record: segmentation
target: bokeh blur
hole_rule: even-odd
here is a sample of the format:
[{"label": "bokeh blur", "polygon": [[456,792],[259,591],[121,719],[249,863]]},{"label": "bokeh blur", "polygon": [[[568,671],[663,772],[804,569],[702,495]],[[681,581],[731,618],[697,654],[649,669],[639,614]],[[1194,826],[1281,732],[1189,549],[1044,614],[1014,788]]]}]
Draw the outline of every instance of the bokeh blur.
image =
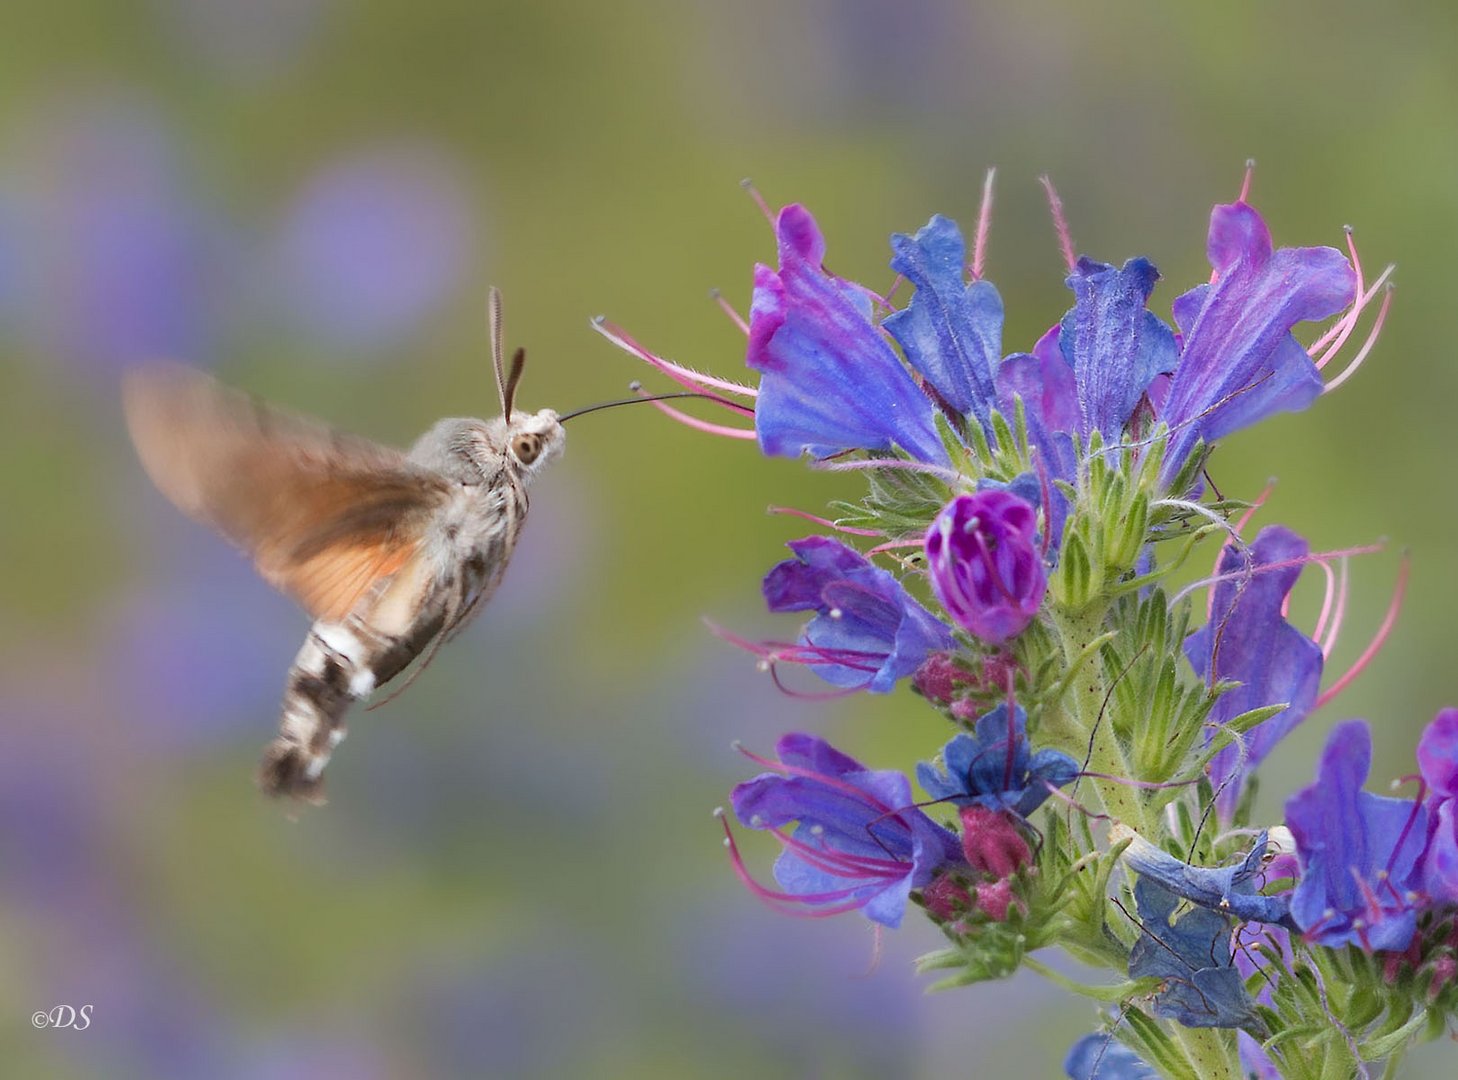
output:
[{"label": "bokeh blur", "polygon": [[[750,174],[772,202],[804,201],[821,217],[836,272],[888,286],[886,237],[940,211],[970,224],[985,168],[1000,169],[988,272],[1008,301],[1008,348],[1028,346],[1066,307],[1060,259],[1035,177],[1053,175],[1081,250],[1110,262],[1147,253],[1165,273],[1159,304],[1202,277],[1207,209],[1235,196],[1246,157],[1259,159],[1253,195],[1282,243],[1338,243],[1351,222],[1369,268],[1399,262],[1397,303],[1375,356],[1339,393],[1222,445],[1212,471],[1224,491],[1247,497],[1280,477],[1261,520],[1285,522],[1327,549],[1388,537],[1388,550],[1356,562],[1339,666],[1359,653],[1386,606],[1402,549],[1412,552],[1412,588],[1398,628],[1376,664],[1274,756],[1260,795],[1269,815],[1308,777],[1326,728],[1347,714],[1373,720],[1379,781],[1412,772],[1414,735],[1440,704],[1457,703],[1458,527],[1450,436],[1458,394],[1451,254],[1458,239],[1458,14],[1451,5],[1235,1],[1216,4],[823,0],[591,4],[582,0],[53,0],[7,6],[0,49],[0,1070],[7,1077],[942,1077],[1051,1076],[1095,1012],[1025,974],[1008,983],[928,996],[909,961],[939,939],[912,918],[880,951],[861,918],[793,921],[764,909],[733,880],[710,811],[753,767],[729,748],[735,738],[764,751],[782,730],[812,729],[877,765],[906,767],[941,743],[940,722],[911,695],[823,704],[785,698],[700,617],[766,636],[794,632],[761,611],[757,580],[801,528],[766,505],[820,506],[857,485],[672,425],[648,408],[607,412],[575,424],[566,458],[541,481],[513,572],[487,612],[400,701],[358,716],[329,773],[331,804],[292,819],[250,782],[306,620],[220,541],[177,515],[140,473],[121,424],[117,382],[129,364],[163,354],[377,439],[404,445],[438,416],[493,412],[482,309],[487,284],[503,287],[509,340],[530,348],[522,404],[564,409],[615,396],[644,372],[588,329],[601,311],[668,356],[730,374],[742,364],[742,337],[706,297],[711,286],[745,309],[752,262],[773,257],[769,228],[736,182]],[[32,1030],[33,1011],[92,1004],[88,1030]],[[1416,1056],[1409,1076],[1451,1077],[1458,1050],[1443,1042]]]}]

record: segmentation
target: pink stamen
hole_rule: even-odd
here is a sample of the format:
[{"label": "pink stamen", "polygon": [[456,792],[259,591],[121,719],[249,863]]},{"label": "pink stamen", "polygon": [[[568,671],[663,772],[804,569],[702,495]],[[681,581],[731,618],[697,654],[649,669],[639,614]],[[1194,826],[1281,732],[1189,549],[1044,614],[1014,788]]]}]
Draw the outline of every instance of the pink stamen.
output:
[{"label": "pink stamen", "polygon": [[[704,392],[710,388],[750,398],[758,397],[758,389],[699,372],[658,356],[645,348],[620,327],[599,316],[592,320],[593,328],[618,347],[648,363],[663,374],[691,391]],[[745,415],[752,415],[752,409],[748,406],[725,400],[720,403]]]},{"label": "pink stamen", "polygon": [[1356,356],[1343,371],[1326,384],[1323,393],[1330,392],[1340,386],[1356,372],[1375,346],[1384,324],[1393,298],[1393,289],[1388,285],[1377,316],[1366,340]]},{"label": "pink stamen", "polygon": [[690,428],[710,434],[749,441],[758,438],[755,429],[745,429],[717,424],[696,418],[662,401],[652,401],[651,404],[659,411],[670,418]]},{"label": "pink stamen", "polygon": [[710,290],[710,298],[726,315],[747,338],[750,332],[750,328],[748,323],[729,302],[722,294],[719,289],[715,288]]},{"label": "pink stamen", "polygon": [[1244,175],[1238,201],[1242,203],[1248,202],[1256,162],[1254,157],[1246,160]]},{"label": "pink stamen", "polygon": [[1337,579],[1337,590],[1329,628],[1324,638],[1319,641],[1324,661],[1328,659],[1339,637],[1345,617],[1349,592],[1349,568],[1348,561],[1344,559],[1340,561],[1340,572]]},{"label": "pink stamen", "polygon": [[1327,690],[1318,697],[1315,708],[1320,708],[1338,695],[1360,674],[1380,650],[1393,629],[1402,605],[1409,574],[1410,560],[1404,554],[1392,599],[1381,624],[1366,648],[1349,669]]},{"label": "pink stamen", "polygon": [[910,865],[904,861],[856,855],[850,852],[836,851],[824,846],[816,847],[778,829],[770,830],[783,845],[807,860],[821,860],[813,864],[839,876],[854,876],[847,873],[841,873],[840,869],[855,869],[856,875],[869,874],[903,876]]},{"label": "pink stamen", "polygon": [[1242,533],[1256,512],[1262,507],[1274,490],[1276,480],[1271,478],[1249,507],[1245,509],[1236,522],[1235,528],[1238,533]]},{"label": "pink stamen", "polygon": [[839,650],[782,642],[758,642],[742,637],[706,618],[705,623],[709,630],[717,636],[770,663],[782,661],[805,664],[831,664],[871,672],[877,671],[885,658],[884,654],[853,650]]},{"label": "pink stamen", "polygon": [[973,280],[980,280],[983,276],[986,247],[990,229],[993,200],[993,188],[996,168],[989,168],[985,177],[980,204],[970,273]]},{"label": "pink stamen", "polygon": [[1357,555],[1371,554],[1383,550],[1381,543],[1316,553],[1266,564],[1256,567],[1250,567],[1215,575],[1190,583],[1178,591],[1169,601],[1171,606],[1194,591],[1224,581],[1236,580],[1293,566],[1303,566],[1311,563]]},{"label": "pink stamen", "polygon": [[1038,179],[1045,190],[1066,269],[1071,273],[1076,269],[1077,262],[1075,249],[1062,202],[1050,178],[1045,175]]},{"label": "pink stamen", "polygon": [[842,533],[866,537],[878,537],[882,535],[879,531],[841,525],[803,510],[787,507],[771,506],[767,508],[769,513],[796,517]]},{"label": "pink stamen", "polygon": [[[1211,574],[1218,574],[1220,564],[1226,552],[1231,549],[1235,541],[1244,531],[1253,516],[1263,505],[1273,490],[1275,483],[1275,479],[1270,479],[1251,505],[1245,510],[1232,527],[1232,539],[1225,540],[1217,552]],[[1213,584],[1207,595],[1207,619],[1213,614],[1215,595]],[[1289,594],[1283,605],[1282,614],[1285,615],[1285,608],[1289,601]]]},{"label": "pink stamen", "polygon": [[772,226],[776,224],[775,217],[767,203],[750,178],[744,178],[740,183],[741,188],[746,191]]},{"label": "pink stamen", "polygon": [[[1337,588],[1335,574],[1328,563],[1317,564],[1325,575],[1326,583],[1322,606],[1311,635],[1313,641],[1321,644],[1328,618],[1332,610]],[[1287,614],[1283,605],[1283,617]],[[1344,572],[1347,564],[1342,563]],[[1324,657],[1326,652],[1323,647]]]},{"label": "pink stamen", "polygon": [[[1361,312],[1374,294],[1367,291],[1363,269],[1354,238],[1354,231],[1351,226],[1345,226],[1344,231],[1350,259],[1356,276],[1355,300],[1345,314],[1316,341],[1308,351],[1319,370],[1326,364],[1345,341],[1358,321]],[[1336,343],[1325,356],[1317,357],[1334,339]]]}]

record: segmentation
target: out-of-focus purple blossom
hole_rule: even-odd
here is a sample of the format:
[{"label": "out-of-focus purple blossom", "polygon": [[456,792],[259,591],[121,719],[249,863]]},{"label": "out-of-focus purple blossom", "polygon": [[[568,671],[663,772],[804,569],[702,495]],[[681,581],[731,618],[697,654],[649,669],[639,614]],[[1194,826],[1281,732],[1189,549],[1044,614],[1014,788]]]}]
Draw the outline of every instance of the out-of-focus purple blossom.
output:
[{"label": "out-of-focus purple blossom", "polygon": [[[1270,1007],[1273,1003],[1275,987],[1282,971],[1291,971],[1295,961],[1290,930],[1270,924],[1246,923],[1237,929],[1237,945],[1233,952],[1234,963],[1242,979],[1248,981],[1259,971],[1265,975],[1257,984],[1256,1002]],[[1248,1076],[1256,1080],[1281,1080],[1281,1072],[1278,1065],[1257,1039],[1242,1030],[1238,1037],[1241,1062]],[[1290,861],[1290,875],[1295,877],[1296,869],[1293,856],[1283,855],[1276,858],[1267,869],[1278,877],[1282,872],[1281,864]]]},{"label": "out-of-focus purple blossom", "polygon": [[893,234],[891,268],[905,277],[917,290],[906,307],[884,319],[883,326],[899,343],[909,363],[953,410],[990,432],[990,415],[995,402],[994,373],[1001,359],[1002,301],[995,287],[986,280],[966,282],[966,246],[955,223],[939,214],[913,236]]},{"label": "out-of-focus purple blossom", "polygon": [[1290,333],[1297,323],[1323,319],[1345,309],[1355,299],[1356,273],[1345,255],[1330,247],[1274,249],[1270,234],[1260,215],[1244,202],[1216,206],[1211,213],[1207,252],[1216,279],[1184,294],[1172,306],[1182,337],[1181,354],[1161,417],[1172,429],[1164,466],[1165,480],[1174,478],[1197,439],[1213,441],[1280,411],[1304,409],[1321,393],[1323,383],[1308,353]]},{"label": "out-of-focus purple blossom", "polygon": [[1048,748],[1031,753],[1026,733],[1026,714],[1020,705],[1010,714],[1006,704],[1001,704],[978,719],[975,734],[963,732],[953,737],[941,750],[941,768],[922,762],[917,765],[917,781],[933,799],[951,801],[961,806],[976,805],[993,810],[1008,810],[1025,819],[1049,797],[1051,785],[1058,788],[1071,781],[1080,771],[1077,762],[1064,752]]},{"label": "out-of-focus purple blossom", "polygon": [[1115,834],[1131,838],[1123,857],[1128,867],[1143,877],[1158,883],[1162,888],[1199,906],[1246,921],[1289,925],[1289,906],[1285,896],[1263,896],[1256,891],[1266,859],[1270,853],[1267,834],[1262,833],[1242,861],[1223,867],[1202,867],[1187,863],[1164,851],[1140,836],[1116,827]]},{"label": "out-of-focus purple blossom", "polygon": [[1136,907],[1141,921],[1141,934],[1130,953],[1129,973],[1132,978],[1154,977],[1163,980],[1153,999],[1153,1012],[1156,1017],[1175,1020],[1188,1027],[1244,1028],[1259,1025],[1254,999],[1246,992],[1243,978],[1234,963],[1231,945],[1233,922],[1230,916],[1197,906],[1174,919],[1181,897],[1144,874],[1135,886]]},{"label": "out-of-focus purple blossom", "polygon": [[38,118],[21,138],[9,168],[15,187],[11,203],[14,229],[10,239],[24,259],[13,271],[17,325],[37,352],[87,371],[116,371],[139,361],[167,356],[205,363],[214,353],[219,310],[216,248],[223,231],[195,200],[182,169],[173,138],[154,109],[133,99],[64,103]]},{"label": "out-of-focus purple blossom", "polygon": [[788,543],[796,558],[776,564],[763,580],[763,594],[771,612],[816,611],[800,636],[800,644],[778,653],[776,658],[808,663],[820,677],[836,686],[861,688],[880,693],[889,692],[898,680],[914,673],[933,651],[950,649],[954,643],[950,630],[914,599],[889,572],[876,567],[856,551],[828,537],[809,537]]},{"label": "out-of-focus purple blossom", "polygon": [[1091,1033],[1080,1038],[1070,1050],[1064,1062],[1065,1075],[1072,1080],[1159,1080],[1159,1074],[1142,1060],[1133,1050],[1119,1042],[1109,1033]]},{"label": "out-of-focus purple blossom", "polygon": [[1307,940],[1333,948],[1356,943],[1367,951],[1405,949],[1414,934],[1422,884],[1421,858],[1427,834],[1427,813],[1420,802],[1374,795],[1362,790],[1371,766],[1371,736],[1365,721],[1351,720],[1334,727],[1320,758],[1316,782],[1290,798],[1286,804],[1286,821],[1295,839],[1302,874],[1291,896],[1291,914]]},{"label": "out-of-focus purple blossom", "polygon": [[388,350],[409,336],[448,299],[460,282],[473,252],[475,227],[469,197],[456,167],[438,151],[416,146],[387,146],[357,150],[324,166],[306,182],[283,218],[273,252],[281,301],[303,328],[340,351]]},{"label": "out-of-focus purple blossom", "polygon": [[1422,860],[1423,887],[1434,902],[1449,905],[1458,904],[1458,709],[1447,708],[1439,711],[1424,730],[1418,745],[1417,755],[1422,777],[1432,792],[1428,805],[1430,816],[1430,836]]},{"label": "out-of-focus purple blossom", "polygon": [[1220,750],[1210,764],[1209,773],[1218,790],[1217,807],[1224,820],[1231,820],[1246,779],[1284,737],[1302,721],[1315,705],[1323,668],[1323,654],[1316,642],[1285,620],[1283,608],[1299,576],[1309,546],[1303,538],[1281,526],[1267,526],[1246,550],[1227,545],[1219,561],[1218,574],[1226,579],[1216,584],[1208,624],[1185,640],[1184,651],[1196,673],[1210,684],[1229,679],[1241,684],[1220,697],[1209,715],[1210,725],[1222,725],[1247,711],[1284,702],[1288,707],[1245,734],[1240,743]]},{"label": "out-of-focus purple blossom", "polygon": [[947,454],[933,424],[934,405],[912,378],[872,318],[872,301],[862,288],[824,271],[825,242],[812,216],[800,205],[782,208],[775,224],[779,253],[778,271],[759,264],[755,269],[747,364],[762,374],[755,406],[755,425],[763,453],[795,457],[807,452],[820,458],[846,449],[888,451],[895,445],[924,463],[947,464]]},{"label": "out-of-focus purple blossom", "polygon": [[942,509],[927,531],[925,542],[928,575],[933,590],[949,615],[962,627],[988,644],[999,645],[1022,632],[1037,615],[1047,589],[1047,577],[1037,537],[1037,515],[1034,507],[1009,491],[991,490],[957,496]]},{"label": "out-of-focus purple blossom", "polygon": [[[908,778],[892,770],[870,770],[815,736],[791,733],[778,740],[776,761],[762,761],[773,770],[737,786],[731,795],[735,813],[743,827],[771,830],[784,848],[773,871],[782,893],[755,884],[735,854],[735,866],[743,881],[765,900],[800,914],[827,915],[861,909],[868,919],[893,928],[900,925],[911,888],[927,886],[937,869],[948,863],[961,863],[962,855],[956,836],[914,807]],[[783,831],[794,822],[794,832]]]}]

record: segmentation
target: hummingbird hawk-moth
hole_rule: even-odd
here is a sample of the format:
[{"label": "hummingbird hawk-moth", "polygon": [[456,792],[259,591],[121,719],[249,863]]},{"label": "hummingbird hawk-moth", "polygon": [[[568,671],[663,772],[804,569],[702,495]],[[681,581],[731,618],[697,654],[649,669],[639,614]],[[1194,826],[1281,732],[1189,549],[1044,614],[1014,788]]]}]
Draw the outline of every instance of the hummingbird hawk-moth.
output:
[{"label": "hummingbird hawk-moth", "polygon": [[641,397],[594,406],[561,416],[549,408],[529,414],[513,408],[525,354],[518,348],[509,366],[503,363],[500,295],[493,287],[489,305],[491,350],[501,413],[496,419],[440,419],[405,453],[271,406],[195,370],[166,363],[130,372],[122,391],[127,424],[141,462],[158,488],[186,515],[210,527],[251,556],[263,578],[297,601],[315,620],[288,673],[278,736],[267,746],[258,773],[258,785],[269,794],[323,803],[322,772],[345,733],[343,719],[348,707],[418,663],[397,694],[486,603],[501,581],[528,511],[528,485],[565,448],[564,420],[598,408],[654,399]]}]

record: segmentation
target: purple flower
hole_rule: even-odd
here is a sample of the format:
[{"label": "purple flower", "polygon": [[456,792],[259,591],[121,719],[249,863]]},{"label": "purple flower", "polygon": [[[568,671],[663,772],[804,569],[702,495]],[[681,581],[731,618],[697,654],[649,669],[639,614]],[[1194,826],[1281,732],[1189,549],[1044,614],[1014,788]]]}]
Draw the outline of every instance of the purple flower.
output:
[{"label": "purple flower", "polygon": [[1183,336],[1181,353],[1162,415],[1172,432],[1164,467],[1166,481],[1176,475],[1197,438],[1210,442],[1279,412],[1306,408],[1321,392],[1323,383],[1309,355],[1290,333],[1296,323],[1323,319],[1346,308],[1355,298],[1356,275],[1346,256],[1331,247],[1274,249],[1269,232],[1258,212],[1243,202],[1215,206],[1211,215],[1207,253],[1216,278],[1178,297],[1172,308]]},{"label": "purple flower", "polygon": [[1371,736],[1365,721],[1351,720],[1338,725],[1329,737],[1319,762],[1316,782],[1286,802],[1286,821],[1295,839],[1301,874],[1291,899],[1291,914],[1307,940],[1332,947],[1358,942],[1366,951],[1405,949],[1414,933],[1421,875],[1420,857],[1425,845],[1427,813],[1419,802],[1370,794],[1361,790],[1370,770]]},{"label": "purple flower", "polygon": [[917,779],[924,790],[936,800],[950,800],[962,806],[978,805],[991,810],[1008,810],[1026,819],[1049,797],[1049,784],[1061,788],[1079,773],[1078,763],[1066,753],[1047,748],[1031,754],[1026,732],[1026,712],[1019,706],[1010,714],[1006,704],[1001,704],[977,720],[976,735],[964,732],[953,737],[941,751],[942,768],[923,762],[917,764]]},{"label": "purple flower", "polygon": [[933,651],[950,649],[955,642],[949,629],[909,595],[893,575],[872,565],[863,555],[833,539],[816,536],[788,543],[796,558],[777,564],[763,580],[763,593],[771,612],[816,611],[803,630],[798,645],[776,654],[776,658],[808,663],[820,677],[837,686],[888,693],[898,680],[914,673]]},{"label": "purple flower", "polygon": [[891,268],[904,276],[917,289],[907,307],[885,319],[883,325],[901,346],[908,362],[952,409],[990,431],[990,412],[995,403],[994,375],[1001,358],[1003,303],[995,287],[988,281],[965,282],[966,246],[955,223],[939,214],[913,236],[893,235]]},{"label": "purple flower", "polygon": [[1448,708],[1440,711],[1425,729],[1419,741],[1417,753],[1422,777],[1433,793],[1428,805],[1430,816],[1430,837],[1422,862],[1424,888],[1433,901],[1450,905],[1458,903],[1458,818],[1454,815],[1458,804],[1458,709]]},{"label": "purple flower", "polygon": [[1154,1016],[1174,1020],[1188,1027],[1259,1028],[1260,1023],[1242,977],[1234,963],[1231,940],[1234,925],[1230,916],[1202,907],[1193,907],[1177,919],[1172,917],[1180,903],[1179,895],[1157,883],[1152,877],[1142,875],[1134,889],[1137,910],[1141,920],[1141,936],[1130,952],[1129,973],[1132,978],[1154,977],[1163,980],[1153,999]]},{"label": "purple flower", "polygon": [[1092,1033],[1079,1039],[1070,1050],[1064,1062],[1065,1073],[1070,1080],[1159,1080],[1159,1074],[1139,1057],[1133,1050],[1116,1040],[1112,1034]]},{"label": "purple flower", "polygon": [[872,318],[871,300],[864,290],[823,270],[824,241],[812,216],[800,205],[789,205],[780,212],[775,225],[779,250],[779,270],[756,265],[747,364],[762,373],[755,408],[755,426],[765,454],[795,457],[807,452],[820,458],[846,449],[889,451],[895,445],[921,461],[944,465],[948,456],[933,424],[934,405],[912,378]]},{"label": "purple flower", "polygon": [[1157,883],[1163,889],[1205,908],[1246,921],[1290,925],[1289,907],[1285,896],[1262,896],[1256,890],[1269,850],[1267,834],[1262,833],[1242,861],[1223,867],[1205,867],[1189,864],[1164,851],[1140,836],[1117,826],[1112,838],[1130,837],[1130,842],[1123,857],[1127,866],[1142,877]]},{"label": "purple flower", "polygon": [[927,532],[925,546],[930,582],[943,607],[959,625],[989,644],[998,645],[1022,632],[1037,614],[1047,587],[1046,573],[1037,540],[1035,507],[1007,491],[987,490],[973,495],[960,494],[944,507]]},{"label": "purple flower", "polygon": [[784,848],[773,869],[782,891],[770,890],[753,882],[729,838],[737,874],[758,896],[793,913],[823,916],[859,909],[872,921],[894,928],[900,925],[911,889],[928,885],[938,867],[963,859],[956,836],[914,807],[908,778],[892,770],[870,770],[815,736],[791,733],[778,740],[776,761],[753,758],[773,770],[737,786],[731,795],[735,813],[743,827],[771,830]]},{"label": "purple flower", "polygon": [[1300,536],[1278,525],[1263,529],[1247,550],[1228,545],[1219,562],[1219,574],[1228,578],[1216,584],[1208,625],[1188,637],[1183,650],[1197,674],[1211,684],[1224,680],[1240,682],[1240,686],[1221,695],[1210,714],[1209,723],[1219,726],[1250,710],[1285,702],[1288,707],[1244,735],[1242,744],[1221,749],[1210,764],[1210,775],[1219,792],[1217,806],[1224,820],[1232,817],[1246,778],[1272,750],[1314,708],[1323,668],[1323,652],[1309,637],[1286,621],[1282,610],[1301,570],[1309,546]]}]

